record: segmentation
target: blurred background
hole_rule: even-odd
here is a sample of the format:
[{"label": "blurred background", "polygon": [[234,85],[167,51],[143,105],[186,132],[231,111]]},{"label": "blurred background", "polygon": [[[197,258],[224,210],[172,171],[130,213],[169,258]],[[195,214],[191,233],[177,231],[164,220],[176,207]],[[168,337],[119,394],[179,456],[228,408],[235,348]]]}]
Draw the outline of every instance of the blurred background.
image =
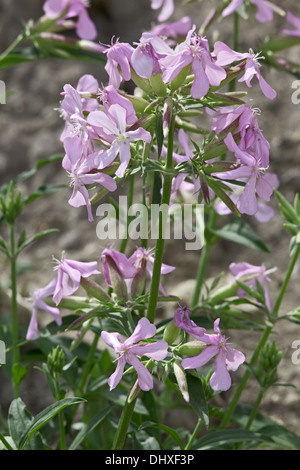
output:
[{"label": "blurred background", "polygon": [[[66,61],[51,59],[16,66],[10,69],[0,70],[0,79],[5,82],[8,95],[5,105],[0,105],[0,184],[4,184],[21,172],[30,169],[38,160],[64,152],[59,137],[64,126],[57,110],[64,84],[69,83],[75,87],[82,74],[92,74],[100,83],[107,84],[107,76],[102,66],[86,62]],[[52,256],[59,258],[64,249],[70,258],[86,261],[96,260],[106,244],[96,238],[97,218],[92,224],[87,221],[86,208],[74,209],[67,204],[71,191],[67,188],[40,199],[26,209],[20,220],[20,230],[23,223],[29,235],[50,228],[58,228],[59,232],[42,239],[23,253],[20,279],[21,293],[26,299],[32,290],[42,287],[52,278]],[[291,99],[295,77],[264,67],[263,76],[277,92],[277,98],[271,102],[264,97],[256,83],[249,92],[252,107],[261,108],[260,125],[271,146],[271,170],[279,175],[281,192],[291,201],[300,188],[300,105],[293,104]],[[277,214],[268,224],[259,224],[253,219],[247,219],[270,249],[270,254],[264,254],[222,240],[212,254],[208,275],[212,278],[222,272],[227,276],[229,263],[245,261],[259,266],[262,262],[269,268],[278,267],[277,271],[272,276],[271,292],[277,293],[289,262],[288,247],[290,236],[283,228],[274,196],[271,203]],[[119,37],[122,42],[136,43],[143,32],[149,30],[157,20],[157,12],[150,9],[150,0],[92,0],[89,13],[96,25],[99,34],[96,40],[106,44],[110,44],[112,36]],[[286,353],[279,370],[281,383],[293,383],[297,387],[273,387],[266,395],[263,406],[270,416],[299,433],[300,403],[299,393],[300,365],[293,365],[291,359],[293,340],[300,340],[300,327],[285,322],[278,331],[277,343]],[[181,296],[188,302],[192,291],[197,270],[198,257],[193,251],[185,252],[184,240],[175,242],[171,240],[166,243],[164,262],[176,267],[175,271],[164,278],[164,287],[168,293]],[[31,19],[36,20],[42,15],[43,0],[0,0],[0,53],[11,43],[22,29],[22,23]],[[285,19],[275,15],[273,22],[265,25],[241,20],[240,53],[255,48],[271,31],[280,32],[282,28],[287,26]],[[52,401],[39,371],[32,370],[24,380],[22,395],[29,410],[35,414]],[[44,184],[68,184],[67,178],[59,163],[54,163],[41,170],[37,175],[24,183],[22,189],[26,195]],[[183,6],[181,0],[175,0],[176,10],[169,22],[189,14],[197,27],[202,23],[216,0],[190,4]],[[218,39],[232,47],[232,17],[210,28],[206,36],[211,43]],[[244,351],[248,360],[258,338],[256,334],[233,331],[229,335],[236,348]],[[282,306],[282,312],[296,308],[300,302],[299,289],[300,273],[297,265],[289,287],[289,292]],[[4,258],[0,257],[1,271],[0,315],[9,313],[10,304],[7,289],[8,273]],[[4,408],[11,402],[11,389],[0,369],[0,403]],[[291,10],[300,17],[300,3],[295,0],[285,0],[283,8]],[[256,383],[248,387],[244,401],[251,404],[256,395]],[[295,61],[300,62],[300,47],[296,47],[287,53]],[[30,313],[28,309],[20,307],[24,327],[29,323]],[[225,406],[231,397],[230,393],[220,396],[221,404]],[[189,422],[190,417],[180,417],[182,426],[185,419]],[[170,314],[169,310],[160,314]],[[45,386],[45,393],[40,392]]]}]

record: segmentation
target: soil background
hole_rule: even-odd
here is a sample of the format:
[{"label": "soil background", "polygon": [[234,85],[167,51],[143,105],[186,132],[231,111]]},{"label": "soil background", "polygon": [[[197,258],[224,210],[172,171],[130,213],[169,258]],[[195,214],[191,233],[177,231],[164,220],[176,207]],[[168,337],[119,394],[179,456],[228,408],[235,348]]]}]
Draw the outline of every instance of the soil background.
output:
[{"label": "soil background", "polygon": [[[91,73],[100,83],[107,84],[107,75],[101,66],[85,62],[55,60],[51,59],[17,66],[0,72],[0,79],[5,82],[9,94],[5,105],[0,105],[0,183],[4,184],[21,172],[30,169],[38,160],[64,152],[59,138],[64,125],[57,111],[64,84],[69,83],[75,86],[82,74]],[[97,218],[93,223],[88,223],[85,208],[74,209],[67,204],[71,191],[67,188],[56,193],[39,199],[25,210],[20,220],[19,229],[25,228],[29,235],[50,228],[58,228],[59,232],[48,236],[23,252],[22,261],[23,272],[19,277],[22,299],[20,310],[22,323],[26,326],[30,318],[30,311],[21,305],[31,291],[45,285],[52,278],[52,256],[60,258],[62,251],[66,251],[68,257],[88,262],[97,258],[106,244],[96,237]],[[263,67],[263,76],[279,94],[272,103],[263,96],[257,84],[249,91],[250,104],[261,109],[259,123],[271,145],[271,170],[279,175],[281,192],[291,201],[300,188],[300,107],[291,102],[295,77]],[[271,293],[277,295],[289,262],[288,250],[290,237],[283,226],[274,197],[271,203],[277,215],[267,224],[259,224],[252,218],[247,219],[271,251],[268,255],[222,240],[213,252],[208,272],[209,278],[228,271],[228,265],[232,262],[246,261],[253,264],[264,264],[269,268],[278,267],[277,271],[272,275]],[[278,347],[286,352],[279,368],[279,383],[292,383],[295,387],[273,387],[266,395],[261,408],[270,416],[300,435],[300,366],[292,363],[293,341],[300,340],[300,326],[286,322],[279,322],[276,338]],[[99,34],[97,40],[109,44],[113,35],[122,41],[131,43],[139,40],[140,35],[156,21],[157,13],[150,9],[150,0],[92,0],[90,15],[96,23]],[[185,251],[184,241],[170,241],[166,243],[164,262],[176,267],[175,271],[163,279],[165,289],[170,294],[181,296],[188,302],[192,291],[197,270],[198,256],[192,251]],[[43,0],[0,0],[0,51],[5,50],[21,30],[22,21],[36,20],[41,16]],[[32,369],[22,384],[22,397],[31,413],[36,414],[53,401],[39,372]],[[279,31],[287,25],[284,19],[276,15],[273,22],[265,25],[241,20],[240,52],[253,48],[273,30]],[[24,194],[29,194],[38,187],[45,184],[68,184],[67,177],[58,162],[44,168],[34,177],[21,186]],[[181,1],[175,0],[177,9],[170,21],[189,14],[198,27],[211,9],[211,2],[192,3],[182,7]],[[237,349],[243,350],[248,361],[258,340],[257,333],[231,331],[227,334]],[[281,315],[300,305],[299,287],[300,271],[297,263],[281,311]],[[9,315],[8,272],[4,259],[0,256],[1,272],[0,315]],[[207,38],[212,42],[218,39],[231,44],[232,17],[208,30]],[[10,386],[4,374],[0,369],[0,402],[5,412],[12,398]],[[243,396],[242,402],[251,404],[256,397],[257,385],[252,381]],[[283,8],[291,10],[300,17],[300,3],[295,0],[285,0]],[[191,424],[192,417],[173,416],[180,426]],[[289,51],[289,56],[299,63],[300,56],[299,47]],[[224,405],[230,401],[231,391],[221,396]],[[238,381],[239,371],[233,380]],[[120,192],[125,192],[127,188],[120,188]]]}]

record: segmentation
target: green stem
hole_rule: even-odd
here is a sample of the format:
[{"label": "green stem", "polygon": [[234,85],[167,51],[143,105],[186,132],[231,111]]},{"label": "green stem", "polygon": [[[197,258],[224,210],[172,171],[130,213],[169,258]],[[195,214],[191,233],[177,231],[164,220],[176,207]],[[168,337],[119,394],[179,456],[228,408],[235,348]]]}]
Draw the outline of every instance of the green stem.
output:
[{"label": "green stem", "polygon": [[[128,197],[127,214],[129,208],[132,204],[133,203],[134,187],[134,175],[131,175],[130,178],[129,190]],[[126,236],[127,237],[123,238],[120,248],[120,252],[123,253],[125,252],[127,246],[129,233],[128,235],[128,232],[129,218],[127,215],[127,226],[126,230],[127,230]]]},{"label": "green stem", "polygon": [[94,358],[97,347],[99,336],[98,334],[95,334],[93,341],[90,348],[89,353],[82,376],[80,382],[79,387],[79,391],[80,395],[84,393],[84,389],[87,381],[88,376],[90,372]]},{"label": "green stem", "polygon": [[292,274],[299,256],[300,254],[300,244],[298,244],[297,248],[293,256],[290,264],[285,278],[280,290],[273,310],[272,313],[273,316],[276,317],[278,316],[279,309],[285,293],[287,287]]},{"label": "green stem", "polygon": [[[19,337],[18,328],[19,330],[18,319],[17,292],[17,284],[16,263],[15,240],[15,228],[13,222],[10,226],[10,258],[11,280],[11,288],[12,296],[11,300],[12,304],[12,325],[13,333],[12,331],[13,341],[13,369],[19,364],[19,348],[17,345]],[[15,379],[14,373],[13,376],[14,397],[18,399],[19,393],[19,381]]]},{"label": "green stem", "polygon": [[60,435],[60,450],[66,450],[66,442],[65,431],[64,420],[64,416],[63,411],[60,411],[59,414]]},{"label": "green stem", "polygon": [[1,53],[0,58],[0,62],[6,58],[25,38],[25,32],[21,32],[17,37],[10,45],[6,50]]},{"label": "green stem", "polygon": [[[291,261],[283,283],[279,292],[272,314],[274,320],[277,318],[279,309],[288,284],[294,269],[296,263],[300,253],[300,244],[295,251]],[[221,428],[225,428],[229,422],[236,407],[240,397],[244,389],[251,374],[250,370],[248,368],[245,372],[243,377],[228,408],[225,414],[221,423]],[[272,324],[271,326],[267,326],[263,333],[255,351],[250,362],[251,367],[255,365],[262,349],[266,343],[272,331]]]},{"label": "green stem", "polygon": [[136,401],[136,399],[130,402],[128,402],[128,398],[123,409],[121,417],[119,423],[118,427],[112,447],[112,450],[123,450],[126,442],[127,432],[131,420],[135,405]]},{"label": "green stem", "polygon": [[[234,22],[233,41],[233,50],[238,51],[239,49],[239,17],[238,13],[235,12],[234,15]],[[231,92],[235,91],[236,85],[236,79],[234,78],[229,84],[229,91]]]},{"label": "green stem", "polygon": [[191,447],[197,435],[199,430],[202,425],[202,420],[203,419],[199,418],[195,428],[191,437],[189,441],[184,450],[190,450]]},{"label": "green stem", "polygon": [[[162,211],[159,214],[159,233],[155,250],[155,259],[153,269],[152,282],[151,282],[149,303],[147,316],[150,322],[154,321],[160,282],[161,269],[164,247],[164,239],[163,226]],[[167,172],[164,176],[163,191],[161,205],[165,204],[169,206],[170,201],[172,181],[173,177],[172,173],[173,163],[173,145],[175,126],[175,119],[173,115],[171,119],[168,138],[167,159],[166,168]]]},{"label": "green stem", "polygon": [[264,394],[265,390],[264,388],[261,388],[258,395],[255,403],[253,407],[247,424],[245,429],[249,430],[257,413],[261,402]]},{"label": "green stem", "polygon": [[[209,239],[206,239],[204,246],[203,246],[197,273],[196,279],[196,283],[193,295],[191,302],[191,309],[195,308],[198,304],[201,291],[205,277],[209,260],[211,249],[211,244]],[[215,227],[217,215],[213,207],[210,207],[210,214],[209,218],[208,223],[209,228],[213,228]]]}]

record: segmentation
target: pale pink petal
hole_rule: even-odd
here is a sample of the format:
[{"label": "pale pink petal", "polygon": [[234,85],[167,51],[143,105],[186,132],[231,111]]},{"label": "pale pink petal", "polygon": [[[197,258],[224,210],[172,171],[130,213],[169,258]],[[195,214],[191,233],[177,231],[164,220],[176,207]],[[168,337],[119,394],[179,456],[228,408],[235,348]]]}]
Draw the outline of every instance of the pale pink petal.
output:
[{"label": "pale pink petal", "polygon": [[198,355],[194,357],[190,358],[183,359],[182,363],[182,367],[185,369],[195,369],[201,367],[211,360],[213,357],[217,355],[219,351],[219,347],[216,345],[209,345]]},{"label": "pale pink petal", "polygon": [[235,371],[237,370],[242,363],[244,363],[245,359],[245,355],[240,351],[232,348],[230,348],[226,355],[226,363],[230,370]]},{"label": "pale pink petal", "polygon": [[263,93],[268,99],[273,100],[276,98],[277,94],[275,90],[269,85],[261,75],[258,75],[258,79],[259,81],[260,87]]},{"label": "pale pink petal", "polygon": [[119,333],[115,332],[111,333],[106,331],[102,331],[101,333],[101,337],[104,342],[110,347],[117,351],[121,350],[122,349],[121,336]]},{"label": "pale pink petal", "polygon": [[134,344],[146,339],[150,338],[154,336],[156,332],[156,328],[146,317],[142,317],[139,321],[133,333],[124,343],[124,347],[127,347]]},{"label": "pale pink petal", "polygon": [[120,165],[115,173],[118,178],[122,178],[124,175],[129,163],[131,156],[130,145],[124,142],[119,147],[119,153]]},{"label": "pale pink petal", "polygon": [[196,98],[201,98],[206,95],[209,89],[209,81],[204,70],[201,60],[196,56],[193,61],[192,64],[192,69],[194,73],[194,80],[191,89],[191,94],[193,98],[198,99]]},{"label": "pale pink petal", "polygon": [[223,17],[227,16],[235,12],[237,8],[238,8],[242,5],[244,0],[234,0],[223,10],[222,15]]},{"label": "pale pink petal", "polygon": [[257,211],[258,209],[258,205],[256,197],[256,182],[257,178],[256,174],[253,174],[245,185],[244,190],[239,199],[237,203],[237,207],[241,213],[250,215],[254,215]]},{"label": "pale pink petal", "polygon": [[259,196],[262,200],[267,202],[270,201],[271,196],[273,192],[273,188],[272,187],[269,183],[263,176],[257,178],[256,187],[256,191]]},{"label": "pale pink petal", "polygon": [[114,389],[117,386],[121,379],[123,374],[126,362],[126,360],[124,356],[121,356],[118,360],[116,369],[114,373],[110,376],[108,380],[108,384],[110,388],[110,390]]},{"label": "pale pink petal", "polygon": [[152,389],[153,387],[153,379],[151,374],[147,368],[138,360],[136,356],[135,356],[129,352],[127,355],[127,359],[128,363],[132,365],[136,371],[138,375],[138,381],[140,388],[144,391],[148,391]]},{"label": "pale pink petal", "polygon": [[164,341],[158,341],[154,343],[146,343],[138,345],[132,346],[129,351],[136,355],[141,356],[145,355],[149,357],[158,361],[165,359],[168,353],[168,345],[169,344]]},{"label": "pale pink petal", "polygon": [[257,20],[261,23],[264,23],[269,22],[273,20],[273,12],[269,5],[263,0],[252,0],[252,3],[256,5],[257,7],[257,12],[255,16]]},{"label": "pale pink petal", "polygon": [[230,388],[231,384],[231,378],[226,366],[224,353],[221,351],[218,355],[215,362],[215,368],[209,382],[213,390],[218,391],[226,391]]},{"label": "pale pink petal", "polygon": [[97,36],[97,31],[95,25],[88,15],[87,11],[83,8],[80,13],[78,19],[76,28],[76,32],[78,36],[82,39],[90,40],[94,40]]}]

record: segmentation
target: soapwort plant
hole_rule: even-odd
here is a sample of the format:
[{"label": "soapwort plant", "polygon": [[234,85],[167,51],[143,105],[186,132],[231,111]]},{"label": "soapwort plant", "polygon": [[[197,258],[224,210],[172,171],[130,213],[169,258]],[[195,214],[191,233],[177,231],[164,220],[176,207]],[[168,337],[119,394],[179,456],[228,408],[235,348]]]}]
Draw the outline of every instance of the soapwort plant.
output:
[{"label": "soapwort plant", "polygon": [[[46,0],[40,21],[26,23],[23,33],[0,55],[0,68],[7,68],[24,62],[54,57],[96,61],[107,73],[107,83],[98,83],[97,77],[85,73],[76,84],[70,79],[58,97],[62,127],[61,137],[62,155],[48,158],[1,188],[1,229],[0,250],[8,262],[10,271],[11,320],[2,319],[0,332],[7,341],[7,363],[2,367],[13,385],[13,396],[8,412],[1,425],[1,449],[168,450],[243,449],[300,449],[300,437],[261,413],[260,406],[268,389],[279,384],[278,366],[284,354],[271,337],[282,319],[299,324],[299,307],[290,312],[282,312],[282,302],[300,254],[300,202],[296,194],[292,205],[279,190],[280,178],[271,170],[270,145],[260,126],[261,113],[250,100],[252,87],[257,86],[265,99],[276,101],[276,84],[269,83],[264,76],[268,66],[297,76],[300,66],[277,56],[280,51],[299,45],[299,22],[293,14],[265,0],[218,1],[208,18],[198,27],[189,17],[167,22],[176,9],[176,1],[150,1],[150,7],[159,11],[158,24],[146,31],[132,45],[114,37],[110,44],[96,43],[97,30],[88,10],[89,2],[81,0]],[[93,259],[72,259],[66,252],[53,261],[52,278],[28,294],[31,310],[26,330],[18,322],[18,303],[22,296],[18,289],[17,262],[24,249],[38,239],[55,231],[51,229],[29,237],[23,229],[17,237],[21,212],[38,197],[60,189],[55,184],[40,188],[32,195],[23,195],[18,185],[54,160],[59,160],[70,189],[70,198],[60,204],[69,204],[74,211],[85,205],[87,228],[94,222],[95,207],[108,197],[118,211],[118,202],[114,195],[120,186],[128,189],[128,209],[139,198],[149,213],[152,202],[171,209],[176,204],[204,205],[205,239],[199,255],[194,291],[190,298],[180,298],[169,289],[176,266],[165,264],[165,225],[161,211],[158,216],[158,236],[154,241],[144,236],[133,250],[130,245],[130,232],[119,244],[108,245],[99,253],[96,242]],[[228,282],[221,273],[208,284],[208,268],[216,244],[223,239],[266,253],[268,249],[247,220],[246,215],[266,224],[274,216],[282,217],[284,226],[292,236],[289,248],[290,262],[276,297],[268,291],[275,267],[233,261],[228,266]],[[267,38],[259,50],[239,51],[240,21],[272,22],[274,13],[286,18],[295,30],[282,30],[277,38]],[[29,362],[46,378],[54,402],[34,417],[23,400],[20,385],[26,378]],[[211,42],[209,30],[220,21],[233,21],[233,43]],[[243,405],[240,401],[250,379],[257,381],[259,392],[252,405]],[[174,409],[194,415],[188,430],[168,417]],[[242,333],[253,330],[259,339],[252,354],[244,350]],[[133,84],[133,93],[124,91],[124,81]],[[278,205],[277,213],[269,204],[274,195]],[[53,318],[47,323],[41,320],[44,314]],[[69,30],[75,31],[76,39],[70,39]],[[227,395],[226,405],[218,400]]]}]

